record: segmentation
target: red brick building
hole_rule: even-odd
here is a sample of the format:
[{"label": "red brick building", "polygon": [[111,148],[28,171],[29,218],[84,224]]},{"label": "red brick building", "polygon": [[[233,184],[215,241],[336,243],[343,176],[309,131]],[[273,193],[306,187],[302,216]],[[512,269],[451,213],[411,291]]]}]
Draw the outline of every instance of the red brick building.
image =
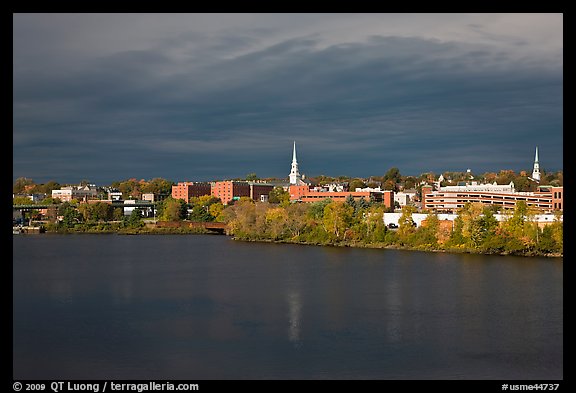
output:
[{"label": "red brick building", "polygon": [[220,199],[225,206],[235,198],[246,197],[250,197],[250,186],[247,182],[227,181],[221,181],[212,183],[211,195],[215,197]]},{"label": "red brick building", "polygon": [[202,182],[180,182],[176,185],[172,186],[172,197],[175,199],[182,199],[188,203],[192,197],[197,197],[205,195],[211,195],[211,187],[210,183]]},{"label": "red brick building", "polygon": [[372,200],[378,202],[382,202],[387,208],[394,207],[394,195],[393,191],[344,191],[338,192],[328,191],[310,190],[308,186],[292,185],[289,187],[290,197],[291,201],[299,200],[303,202],[310,203],[320,201],[326,198],[334,200],[345,201],[350,195],[355,200],[359,200],[363,198],[367,201]]},{"label": "red brick building", "polygon": [[262,201],[262,195],[267,202],[269,194],[272,190],[273,190],[274,186],[269,184],[257,183],[250,183],[250,196],[253,200],[258,201]]},{"label": "red brick building", "polygon": [[290,185],[289,187],[290,201],[299,200],[308,192],[309,192],[310,187],[307,185]]},{"label": "red brick building", "polygon": [[225,206],[233,200],[242,197],[249,197],[256,201],[260,201],[262,195],[268,196],[274,187],[273,185],[261,183],[256,183],[237,181],[221,181],[212,183],[211,195],[220,199]]}]

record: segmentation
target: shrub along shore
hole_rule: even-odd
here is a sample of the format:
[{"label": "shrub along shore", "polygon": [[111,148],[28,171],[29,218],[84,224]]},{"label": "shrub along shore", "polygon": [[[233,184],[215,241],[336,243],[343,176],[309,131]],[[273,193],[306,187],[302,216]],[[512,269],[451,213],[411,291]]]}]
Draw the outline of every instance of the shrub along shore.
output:
[{"label": "shrub along shore", "polygon": [[507,218],[500,224],[494,216],[494,210],[479,203],[465,204],[452,226],[441,225],[437,215],[430,213],[422,226],[416,228],[412,219],[413,207],[405,206],[397,229],[386,228],[382,219],[385,209],[383,205],[349,199],[345,202],[326,200],[310,204],[289,204],[282,206],[251,202],[247,200],[240,201],[223,211],[224,220],[228,223],[227,233],[239,240],[354,247],[387,248],[428,251],[462,252],[469,253],[534,256],[563,256],[563,224],[558,215],[553,223],[542,228],[534,221],[535,212],[530,211],[523,202],[519,202],[514,209],[506,212]]}]

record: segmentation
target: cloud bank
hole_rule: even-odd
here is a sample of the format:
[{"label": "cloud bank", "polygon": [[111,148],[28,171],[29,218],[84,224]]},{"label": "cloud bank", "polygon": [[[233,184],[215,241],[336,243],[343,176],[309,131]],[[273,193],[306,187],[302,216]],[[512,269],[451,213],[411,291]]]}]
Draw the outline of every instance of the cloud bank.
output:
[{"label": "cloud bank", "polygon": [[562,169],[562,72],[562,15],[474,14],[470,15],[308,14],[218,14],[214,15],[92,14],[18,14],[14,16],[13,177],[27,176],[39,181],[54,179],[71,182],[86,179],[104,183],[128,177],[147,178],[161,176],[176,181],[230,178],[254,172],[261,176],[288,176],[292,141],[297,141],[301,169],[310,176],[319,174],[361,176],[380,175],[394,165],[404,174],[472,168],[476,172],[531,168],[535,145],[539,145],[541,166],[551,170]]}]

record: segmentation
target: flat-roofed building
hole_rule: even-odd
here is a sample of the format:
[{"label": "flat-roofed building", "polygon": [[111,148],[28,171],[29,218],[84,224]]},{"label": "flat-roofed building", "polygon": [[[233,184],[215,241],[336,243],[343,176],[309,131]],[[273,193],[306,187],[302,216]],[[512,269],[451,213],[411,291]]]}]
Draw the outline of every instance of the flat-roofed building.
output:
[{"label": "flat-roofed building", "polygon": [[250,196],[253,200],[258,201],[264,202],[268,201],[269,193],[274,189],[274,185],[270,184],[254,182],[249,182],[250,192]]},{"label": "flat-roofed building", "polygon": [[263,202],[268,200],[269,194],[274,188],[273,184],[262,183],[258,182],[232,181],[220,181],[212,183],[211,195],[220,199],[224,205],[228,205],[231,201],[239,199],[242,197],[249,197],[255,201]]},{"label": "flat-roofed building", "polygon": [[219,198],[224,205],[228,204],[235,199],[238,199],[242,197],[250,197],[250,186],[248,182],[230,181],[220,181],[212,183],[211,191],[211,195],[217,198]]},{"label": "flat-roofed building", "polygon": [[292,201],[301,200],[302,196],[309,192],[310,188],[308,185],[290,185],[288,190],[290,194],[290,200]]},{"label": "flat-roofed building", "polygon": [[177,199],[182,199],[188,203],[192,197],[197,197],[207,195],[211,195],[211,184],[207,182],[180,182],[176,185],[172,185],[172,198]]},{"label": "flat-roofed building", "polygon": [[365,199],[367,201],[381,202],[388,208],[394,207],[394,195],[393,191],[348,191],[336,192],[313,190],[309,190],[304,192],[303,193],[298,200],[308,203],[320,201],[326,198],[338,201],[344,201],[351,196],[355,200]]},{"label": "flat-roofed building", "polygon": [[524,201],[528,207],[534,208],[541,211],[550,212],[556,210],[563,210],[563,187],[543,186],[539,186],[537,191],[533,192],[515,192],[513,182],[508,185],[498,185],[494,184],[488,185],[471,184],[471,185],[440,187],[439,191],[433,191],[432,186],[426,185],[422,187],[422,209],[440,212],[455,212],[467,203],[479,202],[486,205],[494,205],[505,208],[514,208],[518,201]]}]

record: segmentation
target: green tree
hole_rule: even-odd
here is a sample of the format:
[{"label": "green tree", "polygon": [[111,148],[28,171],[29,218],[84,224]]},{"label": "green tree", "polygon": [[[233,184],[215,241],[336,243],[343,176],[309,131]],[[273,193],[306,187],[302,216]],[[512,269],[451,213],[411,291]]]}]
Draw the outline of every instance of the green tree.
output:
[{"label": "green tree", "polygon": [[121,207],[115,207],[114,209],[113,207],[113,212],[112,219],[115,221],[120,221],[123,219],[124,215],[123,208]]},{"label": "green tree", "polygon": [[60,204],[61,202],[62,201],[58,198],[52,198],[51,196],[47,196],[40,202],[43,204]]},{"label": "green tree", "polygon": [[417,183],[417,179],[413,176],[407,176],[404,180],[404,188],[407,189],[413,189],[416,187]]},{"label": "green tree", "polygon": [[37,188],[39,193],[43,193],[47,195],[47,196],[51,196],[53,190],[56,190],[61,188],[61,186],[58,182],[54,181],[50,181],[46,183],[38,186]]},{"label": "green tree", "polygon": [[397,167],[391,167],[386,173],[383,177],[383,180],[385,183],[389,181],[394,185],[401,182],[402,178],[400,171]]},{"label": "green tree", "polygon": [[80,213],[85,221],[110,221],[113,217],[113,208],[110,204],[103,202],[97,202],[93,204],[81,204],[78,208],[79,213]]},{"label": "green tree", "polygon": [[257,177],[256,173],[250,173],[246,176],[246,180],[249,181],[253,181],[258,180],[258,175]]},{"label": "green tree", "polygon": [[349,190],[353,192],[357,189],[355,188],[365,188],[366,186],[366,185],[362,179],[360,179],[356,178],[356,179],[351,180],[349,184]]},{"label": "green tree", "polygon": [[160,221],[177,221],[185,219],[187,217],[187,213],[186,202],[181,199],[175,199],[171,197],[167,197],[161,204],[159,204],[158,214]]},{"label": "green tree", "polygon": [[290,203],[290,193],[280,186],[276,186],[273,190],[270,191],[269,196],[269,203],[274,204],[279,204],[284,207],[288,206]]},{"label": "green tree", "polygon": [[210,213],[210,207],[215,204],[220,203],[220,199],[209,195],[205,195],[203,196],[190,198],[191,209],[190,220],[195,221],[205,222],[214,221],[215,216]]},{"label": "green tree", "polygon": [[62,220],[58,226],[66,229],[74,227],[76,223],[80,222],[81,216],[76,207],[68,202],[63,202],[58,208],[58,216],[62,216]]},{"label": "green tree", "polygon": [[144,224],[142,220],[142,213],[140,209],[137,208],[133,210],[132,211],[130,215],[127,219],[126,222],[126,226],[130,228],[138,228],[144,226]]},{"label": "green tree", "polygon": [[140,187],[143,193],[152,193],[156,195],[170,195],[172,190],[172,186],[174,185],[174,182],[163,178],[154,178]]},{"label": "green tree", "polygon": [[542,253],[553,253],[558,251],[558,246],[554,238],[554,233],[552,225],[547,225],[543,228],[537,247],[538,251]]},{"label": "green tree", "polygon": [[308,210],[308,214],[312,219],[316,220],[320,220],[322,219],[324,215],[325,207],[329,204],[333,202],[330,198],[326,198],[322,200],[311,204],[310,203],[310,207]]},{"label": "green tree", "polygon": [[29,198],[25,196],[17,196],[13,198],[13,205],[31,205],[35,203]]},{"label": "green tree", "polygon": [[356,208],[356,202],[352,195],[350,194],[346,197],[345,202],[345,203],[354,209]]}]

